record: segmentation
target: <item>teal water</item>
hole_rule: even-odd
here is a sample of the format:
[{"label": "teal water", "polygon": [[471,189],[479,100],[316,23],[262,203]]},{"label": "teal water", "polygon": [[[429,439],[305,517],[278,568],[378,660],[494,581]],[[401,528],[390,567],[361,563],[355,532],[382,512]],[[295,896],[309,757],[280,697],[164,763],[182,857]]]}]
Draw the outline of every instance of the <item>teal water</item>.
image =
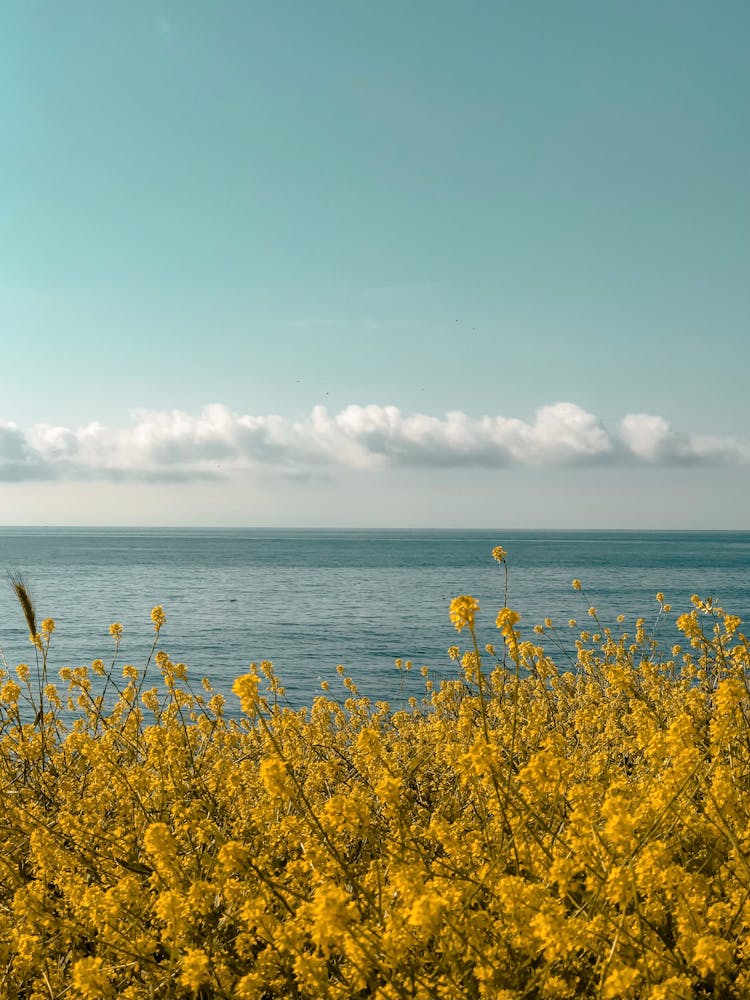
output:
[{"label": "teal water", "polygon": [[[343,663],[366,695],[398,702],[422,690],[419,676],[405,678],[393,667],[396,656],[429,666],[437,678],[454,674],[445,651],[457,638],[447,617],[451,596],[469,592],[480,600],[480,641],[495,641],[494,618],[503,601],[503,574],[489,553],[499,543],[507,550],[510,570],[509,604],[522,614],[521,626],[529,628],[549,615],[566,630],[570,616],[585,622],[587,601],[570,588],[572,577],[582,578],[588,599],[614,628],[617,612],[625,613],[629,627],[636,616],[656,617],[655,591],[663,590],[677,613],[686,609],[691,593],[709,596],[746,620],[750,617],[750,532],[390,531],[326,531],[1,528],[0,568],[22,572],[29,584],[41,619],[51,615],[57,623],[51,654],[51,667],[75,666],[112,653],[108,624],[121,620],[125,630],[121,661],[140,665],[146,657],[152,634],[149,614],[153,604],[163,604],[168,619],[159,644],[175,659],[186,663],[193,678],[207,677],[227,695],[233,679],[254,660],[272,659],[294,705],[309,703],[326,678],[337,692],[336,664]],[[33,658],[22,616],[9,587],[0,587],[0,644],[10,665]],[[661,623],[659,635],[667,645],[674,639],[669,621]]]}]

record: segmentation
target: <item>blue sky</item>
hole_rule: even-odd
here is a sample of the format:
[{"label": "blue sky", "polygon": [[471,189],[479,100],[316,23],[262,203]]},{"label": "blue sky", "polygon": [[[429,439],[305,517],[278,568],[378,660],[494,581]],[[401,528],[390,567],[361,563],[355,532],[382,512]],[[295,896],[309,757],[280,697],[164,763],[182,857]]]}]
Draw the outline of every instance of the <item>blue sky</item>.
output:
[{"label": "blue sky", "polygon": [[287,524],[750,528],[750,406],[747,393],[750,313],[750,70],[746,56],[750,9],[746,3],[642,2],[296,2],[50,3],[10,1],[0,15],[0,104],[4,137],[0,177],[0,318],[4,375],[0,400],[0,523]]}]

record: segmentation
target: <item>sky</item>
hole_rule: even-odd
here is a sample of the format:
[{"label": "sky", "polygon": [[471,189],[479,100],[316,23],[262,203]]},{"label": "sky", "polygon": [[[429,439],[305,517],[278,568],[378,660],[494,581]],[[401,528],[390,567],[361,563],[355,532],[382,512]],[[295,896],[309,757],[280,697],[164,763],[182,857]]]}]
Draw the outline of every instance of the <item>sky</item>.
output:
[{"label": "sky", "polygon": [[102,2],[7,0],[0,12],[0,524],[346,527],[662,528],[750,529],[750,185],[750,4],[743,2],[416,0]]}]

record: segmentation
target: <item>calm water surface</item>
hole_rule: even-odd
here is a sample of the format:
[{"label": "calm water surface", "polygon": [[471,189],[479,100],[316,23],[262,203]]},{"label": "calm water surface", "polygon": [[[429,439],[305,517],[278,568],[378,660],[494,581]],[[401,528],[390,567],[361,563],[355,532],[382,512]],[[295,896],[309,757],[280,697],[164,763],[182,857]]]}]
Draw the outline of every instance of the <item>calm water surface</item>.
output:
[{"label": "calm water surface", "polygon": [[[152,636],[149,614],[153,604],[162,603],[168,618],[160,643],[174,659],[186,662],[193,677],[207,676],[224,694],[252,660],[272,659],[294,704],[308,703],[326,678],[337,691],[336,664],[343,663],[365,694],[397,704],[409,694],[421,692],[421,678],[398,674],[392,662],[398,656],[429,665],[437,677],[454,674],[445,649],[457,640],[446,615],[451,596],[471,592],[481,602],[481,641],[495,641],[494,618],[503,598],[503,575],[490,556],[493,545],[502,544],[510,556],[510,602],[528,628],[548,615],[565,627],[570,616],[584,621],[587,602],[569,586],[573,576],[582,578],[589,599],[609,622],[622,611],[630,624],[637,615],[655,616],[654,593],[662,589],[677,612],[684,610],[693,592],[711,596],[745,620],[750,616],[750,533],[723,532],[389,531],[370,532],[147,529],[25,529],[0,528],[0,567],[21,571],[30,585],[40,617],[53,616],[57,622],[51,657],[53,667],[83,664],[111,652],[108,624],[117,620],[125,625],[122,660],[142,664]],[[0,644],[11,665],[32,656],[22,615],[9,588],[0,587]],[[659,631],[666,644],[674,639],[668,622]]]}]

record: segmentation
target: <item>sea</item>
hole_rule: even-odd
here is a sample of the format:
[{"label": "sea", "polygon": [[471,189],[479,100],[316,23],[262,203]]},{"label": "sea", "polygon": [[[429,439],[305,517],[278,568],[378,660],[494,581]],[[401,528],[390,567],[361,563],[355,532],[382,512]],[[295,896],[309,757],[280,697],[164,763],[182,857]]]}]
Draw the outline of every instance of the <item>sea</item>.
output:
[{"label": "sea", "polygon": [[[507,550],[508,605],[521,614],[520,628],[529,632],[547,617],[554,621],[559,657],[572,647],[571,617],[586,628],[588,607],[594,604],[602,621],[617,630],[616,615],[623,613],[631,630],[637,617],[644,617],[667,649],[676,638],[674,617],[688,608],[692,593],[707,597],[744,620],[750,619],[750,532],[459,530],[388,530],[370,531],[120,528],[5,528],[0,528],[0,569],[23,575],[33,597],[39,619],[53,617],[57,623],[49,653],[49,670],[88,664],[97,657],[111,663],[113,647],[108,625],[120,621],[125,629],[116,665],[145,665],[154,636],[150,615],[153,605],[162,605],[168,618],[157,643],[173,660],[185,663],[196,686],[204,676],[226,697],[229,716],[239,714],[231,683],[253,663],[271,659],[292,707],[309,706],[327,680],[335,697],[347,697],[336,668],[341,663],[363,696],[388,701],[395,710],[424,693],[423,665],[434,682],[457,675],[446,648],[468,638],[455,633],[448,618],[449,601],[458,594],[472,594],[479,602],[478,629],[480,644],[498,640],[494,618],[504,602],[505,573],[490,554],[496,544]],[[33,661],[34,653],[16,596],[0,579],[0,648],[9,666]],[[663,591],[674,612],[659,617],[655,592]],[[414,663],[410,674],[395,667],[397,657]],[[583,581],[582,594],[571,589],[573,577]]]}]

